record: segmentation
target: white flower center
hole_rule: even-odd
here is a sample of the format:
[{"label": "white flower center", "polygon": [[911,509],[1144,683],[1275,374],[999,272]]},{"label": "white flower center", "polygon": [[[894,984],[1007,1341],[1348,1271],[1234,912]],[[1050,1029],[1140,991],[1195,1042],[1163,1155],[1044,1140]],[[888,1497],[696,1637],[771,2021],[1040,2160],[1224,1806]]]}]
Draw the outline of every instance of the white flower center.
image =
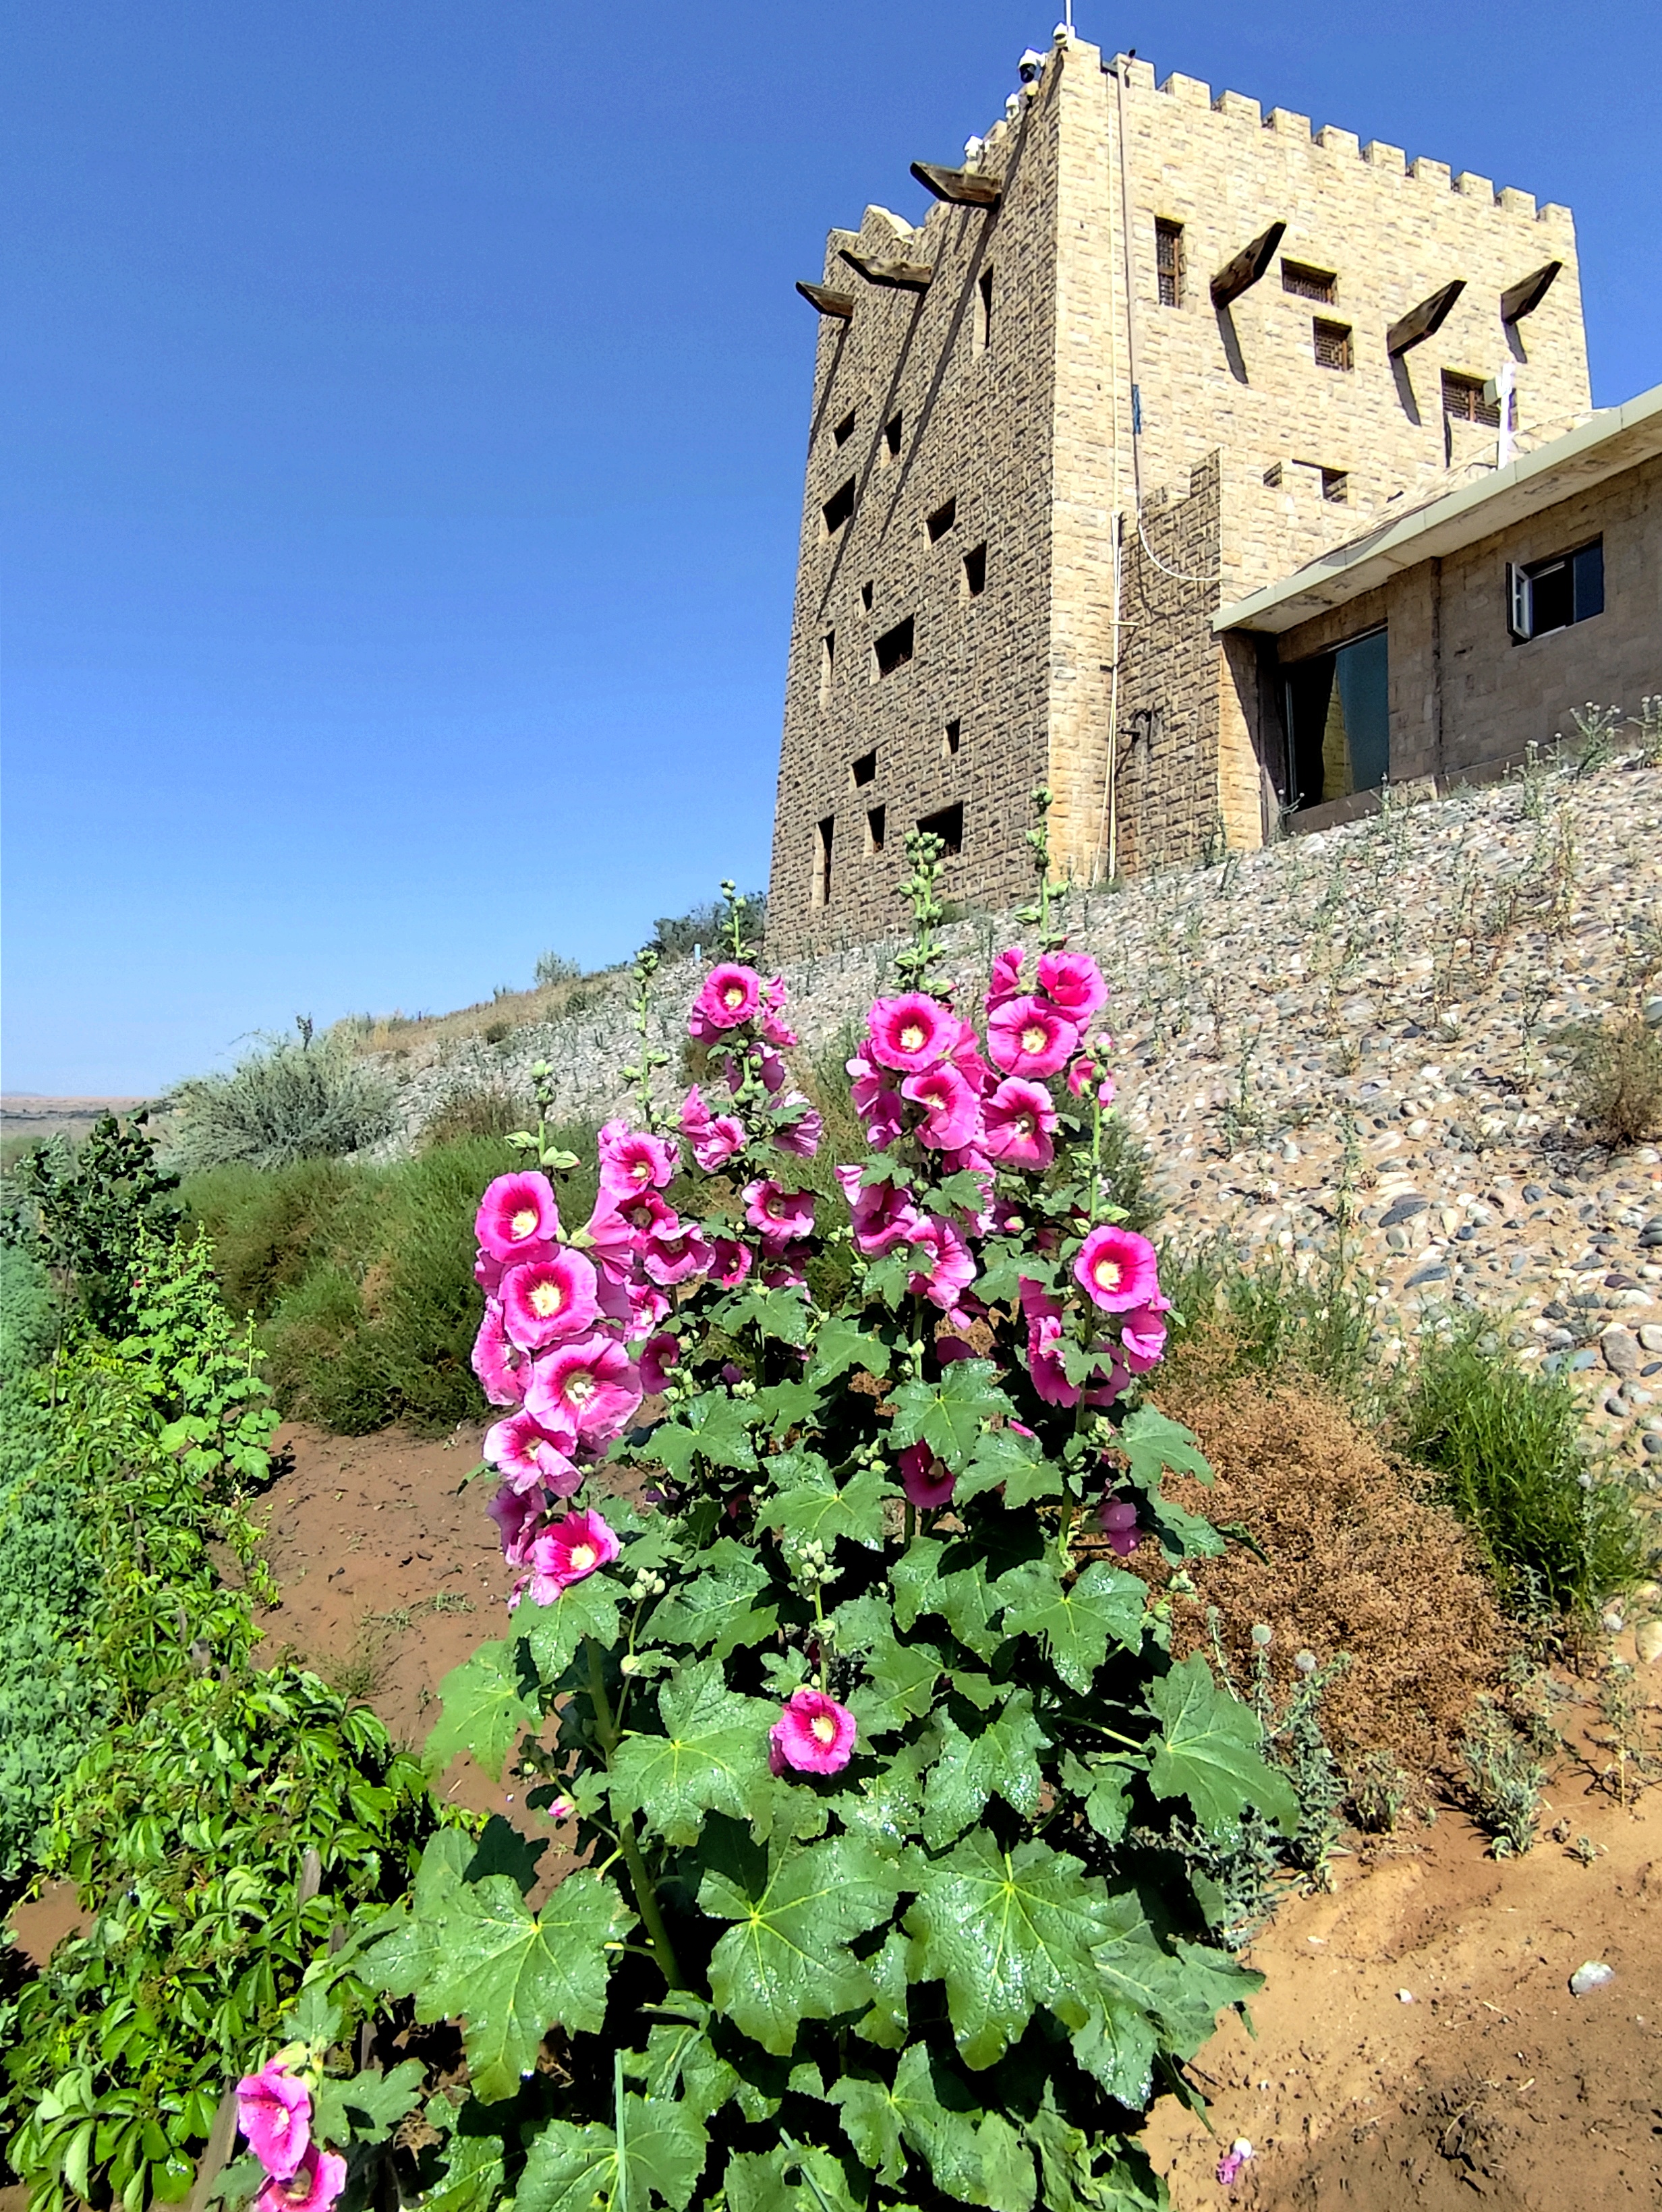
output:
[{"label": "white flower center", "polygon": [[528,1301],[534,1313],[540,1318],[550,1318],[559,1312],[564,1302],[564,1293],[562,1286],[557,1279],[545,1278],[535,1284],[531,1291]]},{"label": "white flower center", "polygon": [[522,1208],[511,1216],[510,1229],[514,1240],[522,1240],[531,1236],[538,1226],[538,1214],[534,1209]]},{"label": "white flower center", "polygon": [[1043,1050],[1048,1041],[1047,1030],[1038,1024],[1031,1024],[1022,1030],[1020,1040],[1022,1049],[1028,1054],[1036,1054]]},{"label": "white flower center", "polygon": [[836,1741],[836,1724],[831,1717],[823,1713],[814,1717],[810,1724],[811,1732],[820,1744],[829,1747]]},{"label": "white flower center", "polygon": [[736,983],[729,983],[725,988],[722,995],[724,1004],[730,1011],[743,1005],[746,994],[743,987]]},{"label": "white flower center", "polygon": [[909,1053],[916,1052],[921,1048],[925,1040],[925,1033],[921,1025],[914,1023],[903,1029],[900,1034],[900,1042],[903,1049]]},{"label": "white flower center", "polygon": [[594,1376],[588,1370],[579,1370],[569,1377],[565,1388],[565,1393],[568,1399],[575,1405],[581,1406],[594,1395],[597,1386]]},{"label": "white flower center", "polygon": [[1105,1255],[1098,1260],[1093,1271],[1096,1284],[1105,1291],[1113,1291],[1119,1287],[1123,1275],[1122,1267],[1117,1261]]},{"label": "white flower center", "polygon": [[598,1555],[596,1548],[590,1545],[583,1544],[574,1547],[569,1555],[571,1567],[585,1572],[597,1565]]},{"label": "white flower center", "polygon": [[1014,1132],[1020,1137],[1025,1139],[1032,1137],[1035,1126],[1034,1118],[1031,1113],[1025,1113],[1017,1116],[1014,1125]]}]

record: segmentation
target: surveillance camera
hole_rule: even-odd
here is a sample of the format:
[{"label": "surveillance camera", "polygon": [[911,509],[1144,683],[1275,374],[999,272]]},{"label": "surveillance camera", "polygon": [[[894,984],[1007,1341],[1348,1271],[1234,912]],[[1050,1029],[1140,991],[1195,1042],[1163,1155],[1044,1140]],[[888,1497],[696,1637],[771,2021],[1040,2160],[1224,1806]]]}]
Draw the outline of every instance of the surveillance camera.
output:
[{"label": "surveillance camera", "polygon": [[1037,80],[1043,70],[1045,58],[1030,47],[1021,57],[1019,64],[1019,73],[1024,84],[1032,83]]}]

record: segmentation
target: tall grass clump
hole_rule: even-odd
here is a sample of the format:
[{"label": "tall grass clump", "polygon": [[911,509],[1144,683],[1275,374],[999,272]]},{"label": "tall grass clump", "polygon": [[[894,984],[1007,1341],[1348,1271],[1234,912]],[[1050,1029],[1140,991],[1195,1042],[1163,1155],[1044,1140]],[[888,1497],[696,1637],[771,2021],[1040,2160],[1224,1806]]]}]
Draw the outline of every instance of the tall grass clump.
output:
[{"label": "tall grass clump", "polygon": [[1202,1246],[1177,1267],[1168,1258],[1161,1261],[1180,1320],[1176,1341],[1205,1332],[1213,1367],[1221,1361],[1225,1371],[1274,1377],[1288,1374],[1317,1385],[1365,1419],[1377,1412],[1382,1384],[1367,1282],[1336,1252],[1302,1273],[1280,1252],[1244,1265],[1224,1243]]},{"label": "tall grass clump", "polygon": [[1626,1487],[1593,1474],[1579,1448],[1584,1416],[1569,1382],[1556,1375],[1526,1373],[1488,1344],[1488,1324],[1476,1319],[1452,1334],[1429,1336],[1404,1380],[1391,1434],[1399,1449],[1437,1474],[1441,1496],[1474,1534],[1508,1609],[1523,1616],[1587,1613],[1643,1575],[1647,1540],[1635,1504]]},{"label": "tall grass clump", "polygon": [[168,1102],[174,1119],[169,1164],[185,1176],[228,1165],[272,1170],[304,1159],[342,1157],[370,1146],[392,1133],[396,1120],[393,1085],[383,1073],[357,1055],[349,1036],[338,1031],[314,1040],[305,1024],[297,1037],[265,1038],[228,1073],[191,1079],[178,1087]]},{"label": "tall grass clump", "polygon": [[1635,1144],[1662,1133],[1662,1039],[1637,1015],[1593,1028],[1578,1050],[1571,1092],[1577,1116],[1595,1136],[1616,1147]]}]

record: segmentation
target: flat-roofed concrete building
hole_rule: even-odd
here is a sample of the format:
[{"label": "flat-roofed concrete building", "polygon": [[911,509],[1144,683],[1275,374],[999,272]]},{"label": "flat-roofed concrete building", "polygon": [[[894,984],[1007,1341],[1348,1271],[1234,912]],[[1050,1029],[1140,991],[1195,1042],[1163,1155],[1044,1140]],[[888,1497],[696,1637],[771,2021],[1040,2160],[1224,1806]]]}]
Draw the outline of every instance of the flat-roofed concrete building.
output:
[{"label": "flat-roofed concrete building", "polygon": [[[1441,755],[1428,736],[1428,583],[1386,606],[1381,579],[1286,626],[1263,594],[1327,555],[1504,478],[1565,436],[1593,438],[1573,222],[1567,209],[1300,117],[1059,36],[1049,55],[1028,57],[1004,118],[955,163],[914,165],[936,203],[916,229],[879,207],[830,238],[820,279],[801,287],[819,316],[770,888],[770,942],[783,952],[892,927],[908,830],[927,825],[947,842],[949,896],[994,906],[1025,892],[1031,789],[1049,783],[1057,862],[1087,881],[1188,862],[1225,844],[1241,849],[1380,777],[1450,772],[1451,599],[1444,590]],[[1606,606],[1639,638],[1657,606],[1654,550],[1633,570],[1615,514],[1576,546],[1584,602],[1593,589],[1586,545],[1605,532]],[[1355,709],[1312,754],[1317,659],[1345,648],[1329,690]],[[1496,678],[1481,746],[1521,753],[1529,731],[1503,732],[1510,697],[1547,695]],[[1546,569],[1516,586],[1550,616],[1562,590]],[[1635,515],[1653,505],[1654,478],[1635,460]],[[1531,538],[1514,571],[1557,557]],[[1576,696],[1618,696],[1616,672]],[[1545,661],[1546,631],[1517,647]]]}]

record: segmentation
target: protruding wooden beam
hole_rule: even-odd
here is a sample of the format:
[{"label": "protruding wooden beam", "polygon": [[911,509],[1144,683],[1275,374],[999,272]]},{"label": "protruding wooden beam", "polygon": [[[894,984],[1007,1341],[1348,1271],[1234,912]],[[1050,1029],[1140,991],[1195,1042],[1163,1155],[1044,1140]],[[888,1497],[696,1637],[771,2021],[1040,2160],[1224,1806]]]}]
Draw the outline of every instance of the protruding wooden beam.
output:
[{"label": "protruding wooden beam", "polygon": [[833,290],[826,287],[798,281],[795,289],[823,316],[845,320],[852,318],[855,304],[854,295]]},{"label": "protruding wooden beam", "polygon": [[954,169],[916,161],[910,166],[910,174],[940,201],[949,204],[995,208],[1001,200],[1002,183],[1000,178],[966,169]]},{"label": "protruding wooden beam", "polygon": [[883,288],[904,289],[920,293],[927,290],[933,276],[933,266],[898,261],[879,261],[841,248],[841,258],[868,283]]},{"label": "protruding wooden beam", "polygon": [[1544,297],[1564,264],[1559,260],[1551,260],[1503,292],[1501,301],[1502,323],[1514,324],[1532,313]]},{"label": "protruding wooden beam", "polygon": [[1264,275],[1286,230],[1286,223],[1276,222],[1234,256],[1210,281],[1210,295],[1215,309],[1227,308]]},{"label": "protruding wooden beam", "polygon": [[1394,359],[1436,332],[1466,287],[1464,279],[1455,279],[1435,292],[1393,325],[1386,333],[1387,354]]}]

